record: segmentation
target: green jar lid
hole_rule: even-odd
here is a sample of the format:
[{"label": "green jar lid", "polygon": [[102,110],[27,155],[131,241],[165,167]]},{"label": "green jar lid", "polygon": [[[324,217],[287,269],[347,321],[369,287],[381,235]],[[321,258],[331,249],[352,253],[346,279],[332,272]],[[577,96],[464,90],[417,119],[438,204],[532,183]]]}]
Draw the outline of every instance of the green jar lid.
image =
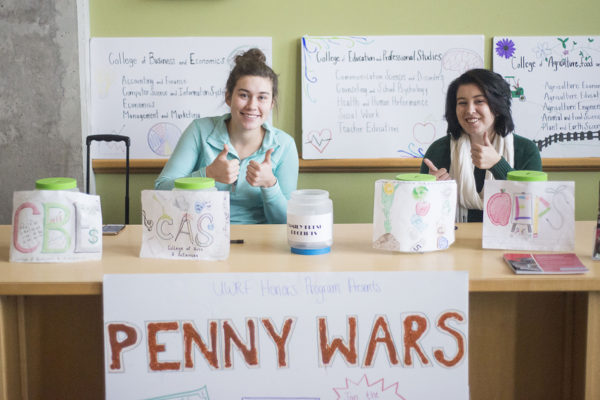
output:
[{"label": "green jar lid", "polygon": [[213,178],[203,177],[187,177],[183,178],[179,178],[175,180],[174,184],[175,188],[179,189],[192,190],[198,190],[207,189],[211,188],[215,186],[215,182]]},{"label": "green jar lid", "polygon": [[436,179],[434,175],[427,174],[413,173],[403,173],[405,174],[400,174],[396,176],[395,180],[406,181],[435,181]]},{"label": "green jar lid", "polygon": [[50,178],[43,178],[36,181],[35,185],[36,189],[41,190],[68,190],[73,189],[77,187],[77,183],[74,178],[58,177],[54,177]]},{"label": "green jar lid", "polygon": [[525,181],[529,182],[538,181],[547,181],[547,175],[545,172],[537,171],[521,170],[516,171],[510,171],[507,175],[507,179],[513,181]]}]

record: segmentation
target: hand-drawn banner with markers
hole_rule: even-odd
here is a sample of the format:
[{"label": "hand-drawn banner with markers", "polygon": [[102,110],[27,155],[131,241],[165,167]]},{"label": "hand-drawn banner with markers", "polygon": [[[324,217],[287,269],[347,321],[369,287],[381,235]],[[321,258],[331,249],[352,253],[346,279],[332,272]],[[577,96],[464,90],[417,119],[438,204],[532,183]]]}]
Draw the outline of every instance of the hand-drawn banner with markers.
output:
[{"label": "hand-drawn banner with markers", "polygon": [[[265,54],[270,65],[271,59],[271,38],[261,37],[133,37],[127,38],[92,38],[90,46],[91,72],[90,80],[91,90],[91,134],[121,134],[131,137],[131,158],[138,159],[169,158],[182,132],[194,118],[223,114],[229,110],[225,102],[225,84],[234,62],[235,55],[252,47],[259,47]],[[99,142],[92,146],[93,158],[122,158],[125,152],[118,144]]]},{"label": "hand-drawn banner with markers", "polygon": [[228,258],[230,246],[230,222],[229,191],[193,191],[187,190],[175,191],[143,190],[141,195],[142,205],[143,230],[140,257],[199,260],[221,260]]},{"label": "hand-drawn banner with markers", "polygon": [[575,212],[574,181],[525,182],[494,180],[486,180],[484,186],[484,213],[482,239],[482,248],[522,250],[573,251],[575,246]]},{"label": "hand-drawn banner with markers", "polygon": [[512,111],[516,133],[531,139],[537,144],[543,158],[590,157],[600,157],[600,36],[575,36],[517,37],[505,36],[494,38],[493,69],[503,76],[510,85],[513,100]]},{"label": "hand-drawn banner with markers", "polygon": [[377,36],[369,37],[347,36],[303,36],[302,44],[302,157],[306,159],[373,158],[422,157],[428,146],[436,139],[445,135],[447,126],[443,117],[446,91],[450,82],[468,69],[483,67],[483,36]]},{"label": "hand-drawn banner with markers", "polygon": [[13,195],[12,236],[10,252],[10,261],[27,262],[64,262],[102,259],[102,218],[100,200],[99,196],[67,191],[42,190],[16,191]]},{"label": "hand-drawn banner with markers", "polygon": [[468,274],[464,272],[369,272],[342,273],[125,274],[105,275],[103,284],[106,399],[138,398],[149,399],[277,399],[281,400],[360,399],[468,399]]}]

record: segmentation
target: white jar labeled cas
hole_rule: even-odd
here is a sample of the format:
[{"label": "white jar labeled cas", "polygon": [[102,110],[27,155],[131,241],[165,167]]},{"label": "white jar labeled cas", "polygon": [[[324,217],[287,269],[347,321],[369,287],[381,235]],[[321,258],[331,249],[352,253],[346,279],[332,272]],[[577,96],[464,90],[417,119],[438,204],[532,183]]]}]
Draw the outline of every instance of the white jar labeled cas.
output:
[{"label": "white jar labeled cas", "polygon": [[318,189],[305,189],[292,192],[287,209],[287,232],[288,242],[291,248],[292,253],[307,255],[314,255],[329,253],[333,240],[333,207],[332,202],[327,191]]},{"label": "white jar labeled cas", "polygon": [[174,190],[184,190],[207,191],[216,191],[215,182],[213,178],[203,177],[184,177],[178,178],[174,181]]}]

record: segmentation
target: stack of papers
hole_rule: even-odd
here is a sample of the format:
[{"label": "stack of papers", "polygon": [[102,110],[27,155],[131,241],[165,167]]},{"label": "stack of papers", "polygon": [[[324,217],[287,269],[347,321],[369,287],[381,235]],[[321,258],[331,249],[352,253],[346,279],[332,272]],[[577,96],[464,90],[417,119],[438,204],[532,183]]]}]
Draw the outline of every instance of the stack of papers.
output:
[{"label": "stack of papers", "polygon": [[546,254],[518,253],[505,253],[503,257],[516,274],[575,274],[584,273],[589,270],[574,253]]}]

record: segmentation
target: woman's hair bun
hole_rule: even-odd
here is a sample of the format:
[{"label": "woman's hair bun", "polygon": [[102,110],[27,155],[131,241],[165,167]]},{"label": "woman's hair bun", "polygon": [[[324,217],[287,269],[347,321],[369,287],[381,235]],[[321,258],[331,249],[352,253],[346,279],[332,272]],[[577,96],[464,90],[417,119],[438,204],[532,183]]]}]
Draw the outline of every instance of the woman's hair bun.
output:
[{"label": "woman's hair bun", "polygon": [[266,56],[259,48],[251,48],[243,53],[235,56],[234,59],[235,65],[230,73],[226,83],[226,90],[227,96],[231,96],[239,79],[245,76],[252,76],[268,78],[272,84],[272,95],[273,99],[276,99],[278,95],[278,78],[270,66],[266,64]]},{"label": "woman's hair bun", "polygon": [[266,57],[260,49],[256,48],[251,48],[245,52],[236,56],[235,61],[236,65],[248,62],[257,62],[266,63]]}]

